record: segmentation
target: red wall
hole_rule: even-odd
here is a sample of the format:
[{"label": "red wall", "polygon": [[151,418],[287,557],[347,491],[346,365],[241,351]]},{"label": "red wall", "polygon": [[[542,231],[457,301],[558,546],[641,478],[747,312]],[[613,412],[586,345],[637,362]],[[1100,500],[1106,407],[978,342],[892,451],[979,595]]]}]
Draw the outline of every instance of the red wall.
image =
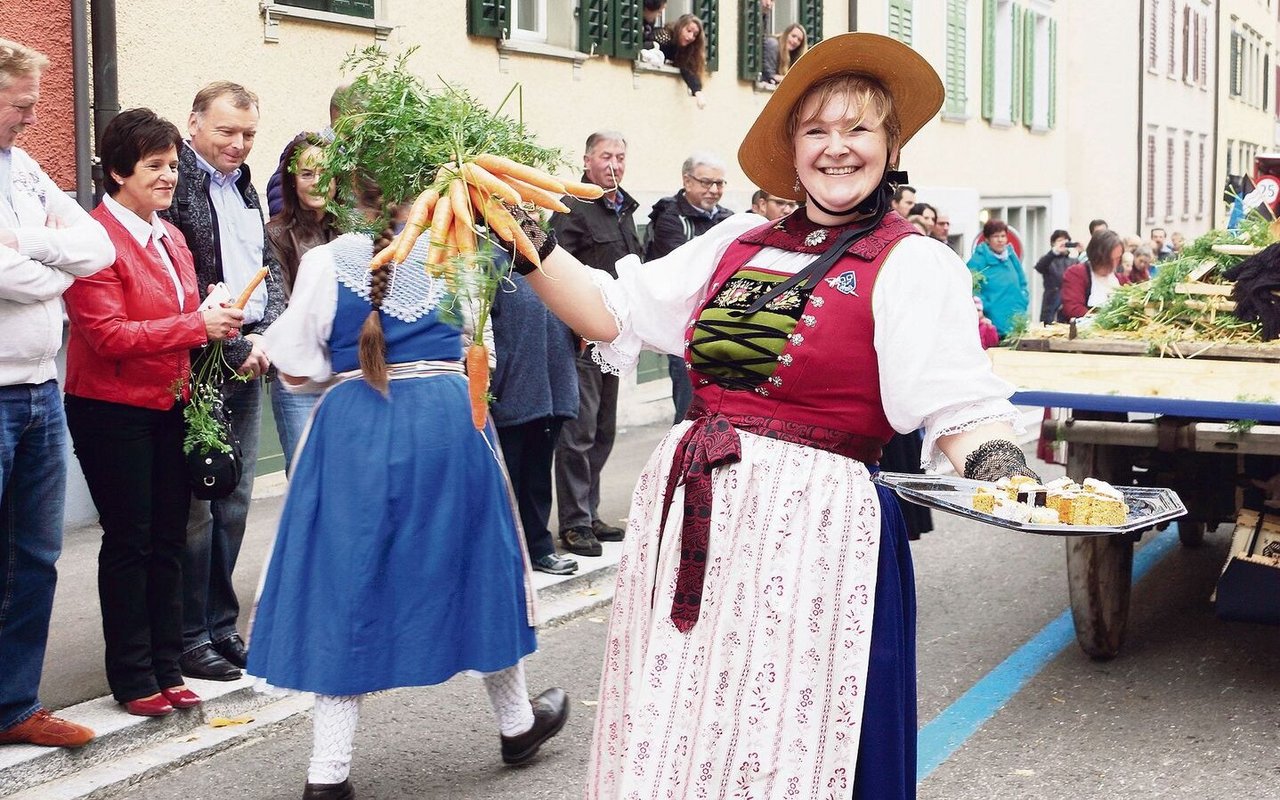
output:
[{"label": "red wall", "polygon": [[75,190],[74,103],[72,60],[71,3],[84,0],[0,0],[0,36],[40,51],[49,58],[50,63],[41,80],[41,97],[37,107],[38,123],[20,136],[17,144],[32,155],[59,186],[68,191]]}]

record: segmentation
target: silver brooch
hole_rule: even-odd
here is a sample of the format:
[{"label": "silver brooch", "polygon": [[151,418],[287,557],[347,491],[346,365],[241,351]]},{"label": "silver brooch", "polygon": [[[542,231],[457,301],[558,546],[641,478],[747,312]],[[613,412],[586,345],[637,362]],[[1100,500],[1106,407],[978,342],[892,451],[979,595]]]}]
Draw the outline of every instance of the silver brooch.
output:
[{"label": "silver brooch", "polygon": [[822,244],[827,238],[827,229],[819,229],[812,232],[805,237],[804,242],[805,245],[811,247],[815,247]]}]

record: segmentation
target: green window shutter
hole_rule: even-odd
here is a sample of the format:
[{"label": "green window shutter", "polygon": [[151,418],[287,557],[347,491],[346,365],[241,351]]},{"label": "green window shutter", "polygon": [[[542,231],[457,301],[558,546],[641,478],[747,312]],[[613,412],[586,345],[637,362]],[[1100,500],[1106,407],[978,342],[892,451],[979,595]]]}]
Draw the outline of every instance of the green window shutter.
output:
[{"label": "green window shutter", "polygon": [[996,17],[997,13],[996,0],[983,0],[982,39],[982,83],[981,114],[984,119],[990,120],[994,119],[995,93],[995,77]]},{"label": "green window shutter", "polygon": [[359,17],[372,19],[374,16],[374,7],[373,0],[332,0],[331,5],[331,10],[336,13]]},{"label": "green window shutter", "polygon": [[641,0],[615,0],[614,9],[613,34],[613,55],[619,58],[636,59],[643,44],[643,34],[641,10],[642,6]]},{"label": "green window shutter", "polygon": [[614,56],[613,15],[612,3],[607,0],[581,0],[579,7],[579,26],[578,49],[582,52]]},{"label": "green window shutter", "polygon": [[810,48],[823,39],[823,0],[800,0],[798,18],[800,24],[804,26],[808,37],[807,43]]},{"label": "green window shutter", "polygon": [[1022,63],[1023,44],[1022,29],[1023,11],[1021,7],[1015,4],[1011,10],[1011,26],[1012,60],[1010,72],[1011,87],[1010,96],[1009,119],[1011,123],[1016,124],[1020,122],[1022,106]]},{"label": "green window shutter", "polygon": [[742,0],[739,7],[739,23],[738,62],[740,79],[753,82],[759,79],[762,56],[762,12],[760,0]]},{"label": "green window shutter", "polygon": [[468,0],[468,35],[498,38],[504,38],[509,34],[511,17],[510,12],[510,0]]},{"label": "green window shutter", "polygon": [[888,35],[908,45],[912,44],[913,25],[912,20],[913,13],[912,0],[889,0],[888,13]]},{"label": "green window shutter", "polygon": [[277,0],[283,5],[322,11],[328,11],[328,0]]},{"label": "green window shutter", "polygon": [[1049,23],[1048,40],[1049,51],[1047,61],[1048,67],[1048,93],[1047,126],[1051,129],[1055,127],[1056,119],[1057,81],[1057,67],[1056,20],[1050,19]]},{"label": "green window shutter", "polygon": [[967,57],[966,16],[966,5],[964,0],[948,0],[947,13],[946,46],[946,109],[949,114],[961,115],[965,114],[967,100],[966,91],[966,61]]},{"label": "green window shutter", "polygon": [[719,37],[718,0],[693,0],[693,11],[703,22],[708,45],[707,60],[707,70],[713,72],[718,69],[719,61]]},{"label": "green window shutter", "polygon": [[1035,107],[1035,37],[1036,15],[1025,11],[1023,30],[1023,109],[1022,113],[1024,125],[1030,128],[1034,125]]}]

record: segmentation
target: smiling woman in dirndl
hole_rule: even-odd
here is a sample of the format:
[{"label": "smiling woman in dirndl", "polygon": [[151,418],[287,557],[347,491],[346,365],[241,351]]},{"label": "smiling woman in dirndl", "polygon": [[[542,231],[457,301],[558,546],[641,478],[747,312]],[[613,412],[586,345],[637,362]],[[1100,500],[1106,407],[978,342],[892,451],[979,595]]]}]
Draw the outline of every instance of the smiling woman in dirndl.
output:
[{"label": "smiling woman in dirndl", "polygon": [[803,201],[798,211],[774,223],[752,214],[737,215],[657,262],[619,261],[617,279],[585,267],[549,240],[542,244],[543,272],[519,263],[550,308],[595,345],[595,359],[608,370],[630,370],[642,347],[686,356],[696,393],[690,415],[660,443],[636,485],[608,637],[586,796],[590,798],[907,798],[914,797],[916,716],[914,578],[901,514],[893,495],[870,481],[882,446],[893,433],[925,429],[924,460],[948,459],[968,476],[988,479],[1028,471],[1021,450],[1013,443],[1011,387],[994,376],[979,343],[966,268],[950,250],[888,211],[901,149],[941,108],[944,88],[931,66],[909,47],[883,36],[853,32],[825,40],[796,62],[739,148],[745,175],[771,195]]}]

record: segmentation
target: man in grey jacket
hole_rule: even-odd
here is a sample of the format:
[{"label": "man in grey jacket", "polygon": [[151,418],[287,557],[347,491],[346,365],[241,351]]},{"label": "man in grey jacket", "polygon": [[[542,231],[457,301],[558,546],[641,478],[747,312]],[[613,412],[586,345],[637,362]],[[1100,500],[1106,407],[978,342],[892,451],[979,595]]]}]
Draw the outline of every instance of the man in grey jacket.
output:
[{"label": "man in grey jacket", "polygon": [[224,356],[240,379],[227,379],[224,391],[234,433],[239,440],[243,456],[243,475],[232,494],[218,501],[193,501],[183,565],[184,652],[179,663],[185,676],[226,681],[238,678],[246,660],[245,645],[237,630],[239,605],[231,579],[244,534],[255,474],[261,412],[262,377],[270,366],[260,344],[261,336],[285,308],[280,266],[266,243],[260,202],[245,164],[256,136],[259,114],[257,97],[239,84],[221,81],[206,86],[196,94],[189,120],[190,138],[179,153],[179,182],[171,206],[163,215],[182,231],[193,256],[200,291],[203,298],[210,284],[225,283],[233,296],[238,296],[262,267],[268,270],[266,279],[253,292],[245,308],[243,336],[225,341]]},{"label": "man in grey jacket", "polygon": [[37,700],[56,581],[56,562],[61,551],[66,471],[66,433],[55,360],[62,341],[63,313],[60,297],[78,276],[89,276],[115,262],[114,249],[102,227],[53,183],[32,158],[14,144],[18,135],[35,122],[41,75],[48,62],[43,55],[17,43],[0,38],[0,666],[0,743],[25,743],[49,746],[80,746],[94,738],[92,730],[51,715]]}]

